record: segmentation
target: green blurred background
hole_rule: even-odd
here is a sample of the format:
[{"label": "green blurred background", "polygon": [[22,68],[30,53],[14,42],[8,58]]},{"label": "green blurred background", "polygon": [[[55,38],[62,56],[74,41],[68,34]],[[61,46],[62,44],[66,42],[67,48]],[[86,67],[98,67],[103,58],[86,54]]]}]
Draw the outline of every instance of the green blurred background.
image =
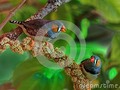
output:
[{"label": "green blurred background", "polygon": [[[99,78],[94,81],[93,84],[106,84],[106,81],[109,80],[111,84],[116,84],[120,85],[120,57],[120,4],[120,0],[71,0],[70,2],[59,7],[57,11],[51,13],[45,17],[46,19],[55,20],[59,19],[60,20],[66,20],[72,22],[80,28],[86,41],[86,52],[83,59],[88,58],[93,54],[96,54],[100,56],[102,61],[102,68],[101,73],[99,76]],[[64,70],[53,70],[46,68],[39,63],[36,59],[31,56],[29,52],[25,52],[22,56],[16,53],[14,53],[8,48],[5,52],[0,54],[0,90],[8,90],[8,88],[13,88],[16,90],[73,90],[72,83],[70,79],[64,72]],[[35,13],[40,8],[44,6],[47,1],[48,0],[27,0],[26,4],[19,10],[15,14],[12,19],[21,21],[25,20]],[[12,8],[19,4],[21,0],[0,0],[0,24]],[[74,33],[71,33],[68,29],[67,33],[72,36],[77,44],[77,47],[68,47],[66,50],[66,54],[69,54],[69,50],[70,48],[77,49],[77,53],[79,54],[80,52],[79,48],[80,48],[79,44],[78,39]],[[16,25],[10,24],[8,22],[0,33],[1,34],[5,33],[10,31],[16,27]],[[61,40],[60,41],[55,43],[55,46],[67,46],[67,42]],[[103,88],[93,88],[93,90],[120,90],[120,88],[105,88],[101,87]],[[26,36],[24,34],[19,38],[21,39]],[[76,60],[77,64],[78,63],[82,62],[80,60]],[[11,86],[14,85],[14,87]]]}]

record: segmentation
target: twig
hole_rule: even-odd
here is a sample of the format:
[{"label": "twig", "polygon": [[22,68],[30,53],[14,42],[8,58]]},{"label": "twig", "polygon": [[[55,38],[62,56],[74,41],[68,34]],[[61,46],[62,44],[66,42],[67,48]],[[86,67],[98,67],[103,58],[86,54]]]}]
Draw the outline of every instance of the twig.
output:
[{"label": "twig", "polygon": [[11,18],[19,8],[23,7],[22,6],[26,1],[27,0],[22,0],[22,1],[16,8],[12,9],[8,15],[5,19],[0,25],[0,30],[2,30],[2,29]]},{"label": "twig", "polygon": [[[60,6],[65,3],[71,1],[69,0],[59,0],[59,2],[51,3],[47,3],[43,9],[41,11],[41,9],[35,14],[29,18],[28,17],[27,21],[37,19],[41,19],[45,17],[46,15],[55,10]],[[55,0],[53,0],[53,1],[54,1]]]}]

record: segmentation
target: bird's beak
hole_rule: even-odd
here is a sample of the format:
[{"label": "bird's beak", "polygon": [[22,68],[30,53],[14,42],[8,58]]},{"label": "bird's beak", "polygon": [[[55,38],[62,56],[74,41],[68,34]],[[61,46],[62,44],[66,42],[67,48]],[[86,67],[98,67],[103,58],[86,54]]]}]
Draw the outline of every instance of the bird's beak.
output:
[{"label": "bird's beak", "polygon": [[66,30],[65,26],[62,26],[61,28],[61,32],[66,32]]},{"label": "bird's beak", "polygon": [[98,67],[101,65],[101,61],[99,59],[96,64],[97,68]]}]

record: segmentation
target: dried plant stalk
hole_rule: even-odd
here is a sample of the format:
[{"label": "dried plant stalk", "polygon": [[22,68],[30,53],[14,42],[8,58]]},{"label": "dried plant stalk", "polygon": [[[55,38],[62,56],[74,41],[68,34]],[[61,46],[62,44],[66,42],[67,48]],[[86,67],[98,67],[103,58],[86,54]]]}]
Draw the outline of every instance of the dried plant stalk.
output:
[{"label": "dried plant stalk", "polygon": [[0,23],[0,30],[2,30],[2,29],[5,25],[11,18],[19,8],[23,7],[22,6],[26,1],[27,0],[22,0],[22,1],[17,7],[10,11],[9,15],[8,15],[2,23],[1,25]]},{"label": "dried plant stalk", "polygon": [[[65,68],[64,69],[66,73],[66,74],[70,76],[73,83],[74,90],[91,90],[90,86],[90,82],[83,73],[81,69],[80,65],[77,64],[62,52],[60,49],[56,48],[55,47],[54,52],[46,51],[49,50],[45,48],[49,48],[51,51],[51,48],[47,46],[49,45],[44,45],[46,46],[42,46],[44,47],[42,48],[44,52],[43,53],[44,55],[50,59],[52,59],[61,66]],[[51,43],[47,42],[48,44],[53,45]]]},{"label": "dried plant stalk", "polygon": [[66,74],[70,76],[74,86],[73,85],[74,89],[75,90],[91,90],[90,86],[90,82],[86,77],[82,71],[80,65],[75,63],[74,60],[71,59],[67,56],[58,48],[54,48],[54,47],[51,43],[47,42],[35,42],[32,38],[28,37],[27,37],[21,42],[17,40],[14,41],[9,39],[9,38],[6,37],[2,39],[0,43],[0,47],[1,45],[0,49],[3,51],[7,48],[4,46],[8,45],[10,45],[8,46],[12,49],[11,50],[17,53],[22,54],[26,51],[32,51],[32,54],[35,56],[40,55],[40,54],[45,56],[49,59],[52,59],[58,64],[62,67],[63,67],[66,73]]}]

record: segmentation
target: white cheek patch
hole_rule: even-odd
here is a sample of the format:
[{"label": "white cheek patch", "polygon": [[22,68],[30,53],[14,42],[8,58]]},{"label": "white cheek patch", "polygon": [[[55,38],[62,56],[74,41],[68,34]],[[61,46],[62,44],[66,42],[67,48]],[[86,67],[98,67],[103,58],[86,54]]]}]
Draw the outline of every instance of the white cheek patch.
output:
[{"label": "white cheek patch", "polygon": [[59,27],[58,30],[58,32],[60,32],[62,27]]},{"label": "white cheek patch", "polygon": [[96,66],[97,62],[95,59],[95,64]]},{"label": "white cheek patch", "polygon": [[60,32],[61,28],[58,28],[58,32]]}]

